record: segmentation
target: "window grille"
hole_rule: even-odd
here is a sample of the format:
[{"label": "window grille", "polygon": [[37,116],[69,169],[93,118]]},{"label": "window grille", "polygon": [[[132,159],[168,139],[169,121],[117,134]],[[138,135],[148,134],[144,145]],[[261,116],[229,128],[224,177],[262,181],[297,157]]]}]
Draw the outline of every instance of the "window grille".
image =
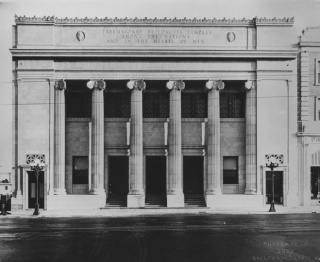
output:
[{"label": "window grille", "polygon": [[30,164],[35,162],[36,159],[37,161],[37,159],[41,161],[39,162],[44,164],[45,162],[45,155],[43,154],[27,154],[26,157],[26,164]]},{"label": "window grille", "polygon": [[221,92],[220,95],[220,118],[244,118],[245,116],[245,93],[225,93]]},{"label": "window grille", "polygon": [[67,117],[78,118],[86,118],[91,117],[92,97],[91,92],[78,92],[68,91],[70,92],[66,92],[66,115]]},{"label": "window grille", "polygon": [[132,94],[125,92],[121,93],[106,93],[105,95],[105,99],[104,103],[105,107],[105,117],[108,118],[130,118],[130,110],[131,106],[130,101],[130,95]]},{"label": "window grille", "polygon": [[182,118],[207,118],[207,93],[182,93]]},{"label": "window grille", "polygon": [[159,93],[144,93],[143,96],[143,117],[146,118],[168,118],[169,116],[169,93],[161,93],[157,92]]},{"label": "window grille", "polygon": [[269,161],[270,158],[275,158],[278,162],[279,164],[283,164],[284,162],[284,155],[282,154],[267,154],[269,155],[265,155],[265,160],[266,162]]}]

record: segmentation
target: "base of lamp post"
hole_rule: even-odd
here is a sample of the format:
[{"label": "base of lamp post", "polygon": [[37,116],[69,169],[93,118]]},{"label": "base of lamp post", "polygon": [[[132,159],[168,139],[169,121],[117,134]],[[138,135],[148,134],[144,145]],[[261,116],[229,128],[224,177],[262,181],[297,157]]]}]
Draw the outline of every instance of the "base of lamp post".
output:
[{"label": "base of lamp post", "polygon": [[35,204],[35,210],[33,214],[34,215],[39,215],[39,204]]},{"label": "base of lamp post", "polygon": [[270,206],[269,212],[276,212],[274,204],[274,202],[272,202]]}]

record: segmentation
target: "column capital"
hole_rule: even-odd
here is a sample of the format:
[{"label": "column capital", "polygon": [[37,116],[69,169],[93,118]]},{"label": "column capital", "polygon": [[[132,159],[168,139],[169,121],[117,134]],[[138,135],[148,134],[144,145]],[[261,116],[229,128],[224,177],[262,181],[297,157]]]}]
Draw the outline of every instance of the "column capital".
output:
[{"label": "column capital", "polygon": [[166,85],[167,89],[171,91],[171,90],[175,89],[177,90],[181,90],[185,89],[185,82],[184,84],[183,80],[179,80],[171,81],[171,80],[167,82]]},{"label": "column capital", "polygon": [[66,84],[65,80],[56,80],[54,83],[55,88],[62,91],[66,89]]},{"label": "column capital", "polygon": [[90,89],[95,89],[93,88],[100,90],[104,90],[106,88],[106,84],[104,80],[91,80],[87,82],[87,87]]},{"label": "column capital", "polygon": [[254,80],[247,80],[245,83],[245,89],[246,91],[250,91],[250,90],[255,88],[256,84],[256,81]]},{"label": "column capital", "polygon": [[127,88],[131,90],[135,89],[141,91],[145,90],[146,86],[146,82],[145,84],[144,80],[130,80],[127,84]]},{"label": "column capital", "polygon": [[208,81],[207,81],[205,86],[208,91],[213,90],[219,90],[219,91],[224,89],[225,85],[223,81],[222,83],[222,80],[218,81],[210,80]]}]

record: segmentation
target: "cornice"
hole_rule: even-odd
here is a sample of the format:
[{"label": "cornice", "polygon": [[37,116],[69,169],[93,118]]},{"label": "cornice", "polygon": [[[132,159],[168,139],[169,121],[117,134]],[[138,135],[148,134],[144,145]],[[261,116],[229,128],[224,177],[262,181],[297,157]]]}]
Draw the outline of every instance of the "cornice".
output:
[{"label": "cornice", "polygon": [[311,133],[297,132],[297,136],[300,137],[319,137],[320,135],[320,133]]},{"label": "cornice", "polygon": [[218,19],[214,18],[210,19],[205,18],[201,19],[194,18],[192,19],[182,18],[184,19],[173,18],[171,19],[166,17],[161,19],[157,18],[126,18],[107,18],[109,17],[101,18],[76,18],[78,17],[72,18],[59,18],[54,16],[34,17],[19,16],[15,15],[15,20],[16,24],[59,24],[117,24],[121,25],[134,24],[140,24],[144,25],[153,24],[162,24],[160,25],[168,24],[172,25],[173,24],[184,25],[182,24],[191,25],[265,25],[275,24],[282,25],[293,25],[294,21],[294,17],[290,18],[260,18],[256,17],[252,19],[245,19],[247,18],[239,19],[228,19],[224,18],[222,19]]},{"label": "cornice", "polygon": [[223,58],[250,58],[255,59],[260,58],[277,59],[294,59],[298,56],[298,51],[294,49],[295,50],[222,50],[218,49],[214,50],[192,50],[186,49],[186,50],[148,49],[73,49],[10,49],[13,57],[142,57],[140,56],[149,57],[170,57],[168,58],[177,57],[194,57]]}]

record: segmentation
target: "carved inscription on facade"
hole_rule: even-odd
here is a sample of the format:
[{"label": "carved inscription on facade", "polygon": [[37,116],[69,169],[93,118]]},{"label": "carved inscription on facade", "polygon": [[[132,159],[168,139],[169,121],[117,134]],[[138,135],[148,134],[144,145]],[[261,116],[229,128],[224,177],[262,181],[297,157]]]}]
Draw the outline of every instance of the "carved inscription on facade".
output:
[{"label": "carved inscription on facade", "polygon": [[172,45],[177,46],[200,45],[210,45],[214,39],[213,29],[181,28],[176,29],[174,28],[167,29],[165,28],[160,29],[158,28],[129,28],[112,27],[114,28],[103,29],[103,34],[106,44],[115,45],[148,45],[152,46],[157,45]]}]

